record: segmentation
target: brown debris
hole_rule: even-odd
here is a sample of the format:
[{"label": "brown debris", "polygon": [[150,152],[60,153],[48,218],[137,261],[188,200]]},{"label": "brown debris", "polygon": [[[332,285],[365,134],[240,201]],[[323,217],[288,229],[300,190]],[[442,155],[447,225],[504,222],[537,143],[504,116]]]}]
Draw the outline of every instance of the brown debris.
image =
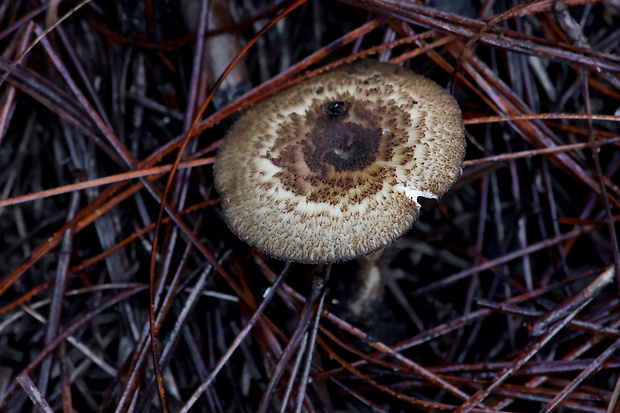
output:
[{"label": "brown debris", "polygon": [[[200,11],[209,3],[228,10],[197,21],[195,34],[188,31],[175,1],[24,2],[0,2],[0,357],[0,411],[137,411],[236,411],[344,412],[403,411],[616,412],[620,395],[620,256],[616,234],[620,217],[620,30],[617,0],[472,1],[466,17],[412,0],[266,1],[258,0],[196,1]],[[351,272],[346,263],[327,265],[287,264],[268,258],[235,238],[224,223],[210,165],[228,128],[244,109],[304,80],[364,57],[395,63],[429,77],[453,93],[463,112],[469,148],[462,177],[441,201],[425,201],[415,227],[382,253],[385,296],[360,318],[349,320],[337,303],[346,301],[336,284]],[[347,108],[334,104],[318,110],[327,116],[341,116]]]}]

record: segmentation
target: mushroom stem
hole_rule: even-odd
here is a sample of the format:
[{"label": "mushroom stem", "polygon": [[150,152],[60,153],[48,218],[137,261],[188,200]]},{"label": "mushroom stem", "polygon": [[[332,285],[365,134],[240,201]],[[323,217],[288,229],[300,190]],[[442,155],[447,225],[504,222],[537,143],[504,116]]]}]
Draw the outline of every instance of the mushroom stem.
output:
[{"label": "mushroom stem", "polygon": [[374,253],[357,258],[357,262],[359,266],[356,274],[356,278],[359,282],[357,289],[352,295],[347,304],[347,307],[352,317],[356,319],[360,319],[365,318],[373,312],[381,302],[383,298],[384,288],[384,267],[380,260],[384,249],[382,249]]}]

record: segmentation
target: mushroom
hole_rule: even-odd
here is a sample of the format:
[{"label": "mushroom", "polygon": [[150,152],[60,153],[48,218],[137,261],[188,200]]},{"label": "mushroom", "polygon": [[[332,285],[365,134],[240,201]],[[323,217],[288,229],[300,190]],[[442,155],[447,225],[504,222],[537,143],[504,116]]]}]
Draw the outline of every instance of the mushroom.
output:
[{"label": "mushroom", "polygon": [[224,214],[231,230],[249,244],[275,258],[302,263],[330,263],[348,260],[380,250],[407,231],[417,219],[420,208],[417,197],[438,198],[449,189],[460,174],[465,151],[464,130],[460,109],[451,95],[433,81],[395,65],[364,60],[323,73],[269,97],[248,110],[229,130],[214,165],[214,177]]}]

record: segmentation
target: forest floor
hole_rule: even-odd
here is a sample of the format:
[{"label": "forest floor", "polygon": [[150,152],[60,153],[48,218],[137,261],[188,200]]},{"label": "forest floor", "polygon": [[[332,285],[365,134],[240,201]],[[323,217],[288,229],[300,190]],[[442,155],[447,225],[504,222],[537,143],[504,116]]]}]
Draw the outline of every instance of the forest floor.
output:
[{"label": "forest floor", "polygon": [[[0,0],[0,411],[68,412],[409,412],[414,411],[499,412],[620,412],[620,259],[617,236],[620,205],[620,3],[616,0],[453,1],[375,0],[218,0],[68,1]],[[212,164],[228,128],[246,108],[299,81],[364,57],[401,65],[430,78],[452,93],[462,109],[468,148],[461,178],[441,200],[423,200],[419,219],[410,231],[387,248],[380,259],[383,292],[367,303],[363,316],[350,310],[360,288],[355,263],[316,265],[283,262],[269,257],[237,239],[226,224],[214,186]]]}]

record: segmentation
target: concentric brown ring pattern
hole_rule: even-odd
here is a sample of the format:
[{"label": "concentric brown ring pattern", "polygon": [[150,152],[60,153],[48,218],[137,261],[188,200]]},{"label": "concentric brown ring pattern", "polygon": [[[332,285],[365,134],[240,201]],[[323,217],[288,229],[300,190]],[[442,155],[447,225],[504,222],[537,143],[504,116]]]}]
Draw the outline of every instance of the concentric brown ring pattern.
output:
[{"label": "concentric brown ring pattern", "polygon": [[[465,148],[460,110],[452,97],[434,82],[393,65],[364,61],[322,74],[279,93],[248,110],[231,128],[215,163],[215,182],[222,199],[222,206],[230,227],[243,240],[272,256],[286,260],[312,263],[341,261],[373,252],[387,245],[410,228],[419,212],[418,196],[434,198],[442,195],[459,176]],[[335,104],[341,110],[334,112],[324,109]]]}]

